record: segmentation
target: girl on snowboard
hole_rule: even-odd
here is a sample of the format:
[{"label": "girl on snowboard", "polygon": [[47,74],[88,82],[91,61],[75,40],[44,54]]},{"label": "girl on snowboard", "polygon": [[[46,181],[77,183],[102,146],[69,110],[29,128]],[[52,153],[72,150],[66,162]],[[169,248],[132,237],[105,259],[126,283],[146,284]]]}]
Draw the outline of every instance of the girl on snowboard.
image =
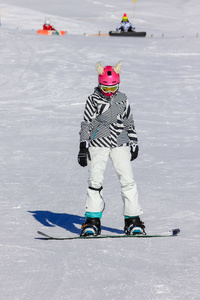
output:
[{"label": "girl on snowboard", "polygon": [[87,166],[89,159],[89,173],[85,215],[86,219],[82,226],[81,236],[94,235],[99,235],[101,232],[101,219],[104,208],[104,201],[102,192],[103,188],[103,183],[104,173],[109,158],[111,159],[121,184],[121,193],[124,206],[124,215],[125,225],[124,230],[127,235],[141,234],[145,234],[144,225],[139,216],[143,213],[138,201],[138,193],[136,183],[133,176],[131,161],[137,158],[139,149],[137,142],[137,135],[135,129],[133,118],[127,96],[119,91],[121,62],[114,67],[110,66],[103,67],[101,63],[97,63],[98,81],[98,85],[86,101],[83,121],[81,122],[80,139],[80,149],[78,155],[78,163],[83,167]]},{"label": "girl on snowboard", "polygon": [[43,26],[43,30],[51,30],[55,31],[55,29],[51,24],[50,26],[50,22],[48,18],[45,18],[45,21]]},{"label": "girl on snowboard", "polygon": [[125,13],[122,18],[122,20],[118,26],[117,25],[116,31],[122,31],[124,32],[135,31],[135,28],[129,21],[126,13]]}]

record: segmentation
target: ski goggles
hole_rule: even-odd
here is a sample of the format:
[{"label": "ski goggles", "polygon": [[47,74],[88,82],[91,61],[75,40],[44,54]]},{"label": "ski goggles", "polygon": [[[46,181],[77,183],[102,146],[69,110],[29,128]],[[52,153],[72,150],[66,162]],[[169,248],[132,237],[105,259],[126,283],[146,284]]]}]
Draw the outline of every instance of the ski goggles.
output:
[{"label": "ski goggles", "polygon": [[119,85],[117,84],[112,86],[100,85],[101,90],[105,93],[113,93],[117,91],[119,87]]}]

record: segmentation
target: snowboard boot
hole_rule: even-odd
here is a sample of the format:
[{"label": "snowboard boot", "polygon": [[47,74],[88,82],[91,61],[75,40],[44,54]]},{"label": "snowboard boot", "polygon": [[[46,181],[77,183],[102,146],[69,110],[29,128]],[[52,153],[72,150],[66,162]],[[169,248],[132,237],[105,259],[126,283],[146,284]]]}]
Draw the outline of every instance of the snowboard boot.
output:
[{"label": "snowboard boot", "polygon": [[99,218],[87,218],[85,222],[83,223],[81,228],[82,230],[80,236],[89,236],[94,235],[96,236],[101,234],[101,223]]},{"label": "snowboard boot", "polygon": [[139,216],[135,217],[133,217],[125,218],[125,225],[124,230],[125,234],[130,235],[136,235],[141,234],[145,235],[146,234],[145,229],[144,223],[141,221]]}]

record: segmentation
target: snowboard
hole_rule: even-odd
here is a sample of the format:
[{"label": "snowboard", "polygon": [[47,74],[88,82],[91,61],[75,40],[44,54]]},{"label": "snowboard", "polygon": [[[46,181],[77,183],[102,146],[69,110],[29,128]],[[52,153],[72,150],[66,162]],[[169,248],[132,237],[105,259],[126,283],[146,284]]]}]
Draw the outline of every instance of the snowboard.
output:
[{"label": "snowboard", "polygon": [[38,34],[43,35],[63,35],[61,36],[65,35],[66,32],[65,31],[61,31],[47,30],[43,30],[41,29],[37,31]]},{"label": "snowboard", "polygon": [[130,32],[125,32],[121,31],[123,32],[111,31],[109,33],[110,36],[116,36],[131,37],[144,37],[146,36],[146,32],[134,32],[136,31]]},{"label": "snowboard", "polygon": [[37,231],[37,233],[43,237],[39,239],[48,240],[73,240],[78,239],[83,240],[90,239],[96,239],[115,238],[150,238],[169,237],[176,236],[180,233],[180,229],[176,228],[178,229],[173,229],[167,232],[158,234],[150,234],[142,235],[144,234],[132,235],[119,234],[113,235],[107,235],[89,236],[82,236],[62,237],[57,237],[49,235],[40,231]]}]

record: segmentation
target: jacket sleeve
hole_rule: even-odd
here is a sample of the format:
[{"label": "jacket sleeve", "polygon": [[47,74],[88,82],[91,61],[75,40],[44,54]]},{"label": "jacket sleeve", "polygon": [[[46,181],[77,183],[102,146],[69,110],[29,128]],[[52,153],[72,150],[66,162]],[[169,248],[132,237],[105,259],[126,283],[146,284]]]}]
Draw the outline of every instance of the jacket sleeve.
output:
[{"label": "jacket sleeve", "polygon": [[126,110],[125,110],[123,115],[124,123],[125,128],[127,132],[129,138],[130,144],[136,144],[138,141],[137,134],[134,123],[133,116],[131,112],[130,103],[129,105],[128,99],[126,105]]},{"label": "jacket sleeve", "polygon": [[135,30],[135,28],[130,22],[130,28],[133,30]]},{"label": "jacket sleeve", "polygon": [[89,142],[90,138],[90,134],[93,127],[93,121],[95,120],[96,116],[96,111],[97,109],[96,104],[92,97],[93,96],[89,96],[87,100],[85,105],[84,116],[83,120],[81,123],[81,129],[79,133],[80,135],[80,142],[85,141]]},{"label": "jacket sleeve", "polygon": [[121,29],[122,25],[121,23],[116,27],[116,31],[119,31]]}]

